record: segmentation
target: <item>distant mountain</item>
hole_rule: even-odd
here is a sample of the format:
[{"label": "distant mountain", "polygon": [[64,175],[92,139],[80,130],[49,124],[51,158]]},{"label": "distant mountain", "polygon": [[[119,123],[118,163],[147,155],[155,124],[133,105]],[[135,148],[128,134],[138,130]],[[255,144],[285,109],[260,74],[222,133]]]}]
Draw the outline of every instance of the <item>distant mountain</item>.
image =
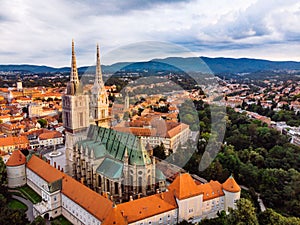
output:
[{"label": "distant mountain", "polygon": [[0,71],[6,72],[13,71],[31,72],[32,73],[48,73],[55,72],[59,69],[55,68],[46,66],[26,65],[25,64],[23,65],[0,65]]},{"label": "distant mountain", "polygon": [[165,63],[176,66],[183,70],[187,72],[193,71],[198,72],[203,72],[209,70],[217,74],[224,73],[247,73],[261,71],[288,70],[300,70],[300,62],[288,61],[272,61],[257,59],[239,58],[241,59],[227,58],[219,58],[197,57],[191,57],[187,58],[177,57],[170,57],[163,59],[153,59],[156,61]]},{"label": "distant mountain", "polygon": [[[288,61],[272,61],[257,59],[242,58],[238,59],[230,58],[219,58],[197,57],[181,58],[183,57],[171,57],[163,59],[154,59],[147,62],[122,62],[113,64],[108,66],[104,65],[102,67],[103,73],[113,73],[119,71],[125,71],[136,72],[145,70],[152,71],[157,71],[164,70],[169,71],[202,72],[206,72],[210,70],[216,74],[227,74],[248,73],[260,71],[289,70],[300,70],[300,62]],[[70,72],[70,67],[56,68],[46,66],[26,65],[0,65],[0,71],[6,72],[13,71],[18,71],[21,73],[29,72],[34,73],[53,73],[57,72],[66,73]],[[82,73],[88,70],[92,72],[95,71],[95,66],[90,67],[82,67],[78,68],[79,72]]]},{"label": "distant mountain", "polygon": [[215,58],[201,57],[201,58],[211,69],[214,73],[244,73],[261,71],[288,70],[300,70],[300,62],[288,61],[273,61],[257,59],[242,58],[238,59],[228,58]]}]

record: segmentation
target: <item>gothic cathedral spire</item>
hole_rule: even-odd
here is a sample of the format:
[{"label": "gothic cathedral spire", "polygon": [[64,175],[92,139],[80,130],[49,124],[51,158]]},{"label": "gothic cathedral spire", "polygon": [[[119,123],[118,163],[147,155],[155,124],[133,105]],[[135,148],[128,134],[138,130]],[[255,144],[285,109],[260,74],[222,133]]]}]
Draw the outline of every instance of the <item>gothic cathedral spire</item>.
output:
[{"label": "gothic cathedral spire", "polygon": [[98,43],[97,45],[97,52],[96,67],[96,72],[95,83],[97,82],[101,89],[102,87],[103,89],[104,85],[102,77],[101,65],[100,60],[100,51]]},{"label": "gothic cathedral spire", "polygon": [[72,160],[73,158],[73,151],[74,143],[86,136],[86,132],[89,125],[89,99],[88,95],[83,92],[83,88],[79,80],[76,62],[76,59],[74,45],[74,40],[72,40],[72,55],[70,76],[70,80],[67,85],[67,89],[66,94],[62,96],[62,112],[63,122],[66,134],[66,157]]},{"label": "gothic cathedral spire", "polygon": [[72,57],[71,68],[71,72],[70,81],[73,82],[77,84],[79,83],[78,74],[76,62],[76,57],[75,52],[74,41],[72,38]]},{"label": "gothic cathedral spire", "polygon": [[102,76],[101,66],[100,59],[100,54],[99,45],[97,44],[96,65],[96,71],[94,84],[91,91],[92,92],[90,96],[90,113],[91,123],[94,124],[96,123],[99,126],[108,126],[109,119],[108,108],[109,103],[108,102],[108,98],[104,84]]},{"label": "gothic cathedral spire", "polygon": [[74,44],[74,40],[72,40],[72,56],[71,67],[70,80],[67,85],[67,94],[70,95],[75,95],[76,93],[81,91],[77,68],[76,61],[75,49]]}]

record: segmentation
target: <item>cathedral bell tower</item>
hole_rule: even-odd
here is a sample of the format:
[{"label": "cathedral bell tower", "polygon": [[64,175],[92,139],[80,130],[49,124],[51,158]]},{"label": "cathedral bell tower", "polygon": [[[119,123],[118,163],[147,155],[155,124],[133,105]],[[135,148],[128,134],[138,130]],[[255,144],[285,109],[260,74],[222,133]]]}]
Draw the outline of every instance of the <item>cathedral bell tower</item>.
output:
[{"label": "cathedral bell tower", "polygon": [[104,84],[102,76],[101,66],[100,59],[100,53],[99,46],[97,43],[97,49],[96,68],[96,72],[94,84],[91,90],[90,101],[90,120],[91,124],[96,124],[97,126],[108,127],[110,126],[110,120],[108,111],[109,103],[108,98]]},{"label": "cathedral bell tower", "polygon": [[86,137],[87,129],[89,125],[89,102],[88,95],[83,93],[83,88],[79,80],[78,75],[75,52],[74,47],[74,41],[72,41],[72,56],[71,69],[70,80],[67,85],[67,89],[66,94],[62,96],[62,109],[63,123],[66,133],[66,155],[67,159],[73,160],[73,147],[76,142]]}]

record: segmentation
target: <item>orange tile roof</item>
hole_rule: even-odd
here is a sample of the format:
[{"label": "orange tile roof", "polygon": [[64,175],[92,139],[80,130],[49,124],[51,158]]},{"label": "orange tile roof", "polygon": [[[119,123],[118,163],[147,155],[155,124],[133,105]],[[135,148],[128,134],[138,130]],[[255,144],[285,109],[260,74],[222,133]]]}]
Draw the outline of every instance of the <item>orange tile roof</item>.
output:
[{"label": "orange tile roof", "polygon": [[122,215],[120,211],[117,207],[116,205],[115,207],[113,207],[105,218],[102,224],[103,225],[114,225],[112,224],[121,225],[126,225],[128,224],[126,220]]},{"label": "orange tile roof", "polygon": [[46,162],[35,155],[32,155],[31,159],[29,160],[27,164],[27,168],[28,168],[45,180],[46,182],[50,183],[60,179],[64,176],[64,173],[63,173],[56,169]]},{"label": "orange tile roof", "polygon": [[105,220],[105,219],[109,213],[112,209],[112,205],[113,203],[108,199],[95,192],[66,174],[64,176],[62,188],[62,193],[74,201],[101,221]]},{"label": "orange tile roof", "polygon": [[62,184],[62,193],[71,199],[89,212],[101,221],[103,221],[109,213],[112,208],[112,203],[109,199],[105,198],[74,179],[53,167],[45,161],[34,155],[33,154],[31,158],[28,162],[26,166],[46,181],[50,183],[57,180],[62,179],[63,183]]},{"label": "orange tile roof", "polygon": [[56,131],[49,131],[51,132],[46,132],[39,135],[39,139],[41,140],[45,140],[49,139],[58,138],[62,137],[62,134],[60,132]]},{"label": "orange tile roof", "polygon": [[176,198],[182,200],[180,199],[185,199],[191,197],[201,194],[202,192],[197,186],[195,182],[190,175],[186,173],[182,174],[180,173],[175,179],[169,186],[168,189],[175,194]]},{"label": "orange tile roof", "polygon": [[188,125],[183,123],[179,123],[177,126],[169,130],[168,131],[166,135],[166,137],[167,137],[171,138],[175,136],[184,130],[189,128],[189,126]]},{"label": "orange tile roof", "polygon": [[235,179],[231,176],[222,184],[224,185],[222,185],[224,190],[231,192],[237,192],[241,191],[241,190],[240,186],[236,183]]},{"label": "orange tile roof", "polygon": [[20,150],[14,150],[12,154],[8,160],[6,164],[6,166],[17,166],[22,165],[26,163],[26,158]]},{"label": "orange tile roof", "polygon": [[128,223],[132,223],[158,214],[172,210],[178,207],[175,199],[173,193],[169,192],[162,192],[164,193],[157,194],[142,198],[132,201],[120,204],[117,206],[123,214],[123,216],[127,219]]},{"label": "orange tile roof", "polygon": [[0,138],[0,147],[3,146],[13,146],[25,144],[29,144],[28,138],[25,136],[21,136],[17,137],[10,137]]},{"label": "orange tile roof", "polygon": [[203,193],[203,201],[209,200],[217,197],[224,196],[224,193],[222,189],[222,184],[221,184],[217,181],[211,181],[208,183],[198,185],[198,190]]}]

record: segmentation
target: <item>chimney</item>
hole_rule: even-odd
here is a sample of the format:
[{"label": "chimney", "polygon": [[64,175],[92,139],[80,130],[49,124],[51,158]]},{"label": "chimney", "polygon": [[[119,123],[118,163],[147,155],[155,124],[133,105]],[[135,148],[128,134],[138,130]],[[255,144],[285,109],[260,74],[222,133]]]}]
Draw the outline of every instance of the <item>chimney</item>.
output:
[{"label": "chimney", "polygon": [[131,196],[130,195],[130,200],[128,201],[133,201],[133,197]]},{"label": "chimney", "polygon": [[47,163],[50,164],[50,159],[49,160],[48,158]]},{"label": "chimney", "polygon": [[142,194],[138,193],[138,199],[140,199],[141,195]]},{"label": "chimney", "polygon": [[54,168],[56,168],[56,162],[54,162]]},{"label": "chimney", "polygon": [[39,154],[39,158],[42,159],[42,154]]},{"label": "chimney", "polygon": [[84,184],[84,178],[82,176],[81,181],[81,183]]},{"label": "chimney", "polygon": [[63,166],[61,169],[61,172],[64,172]]},{"label": "chimney", "polygon": [[164,199],[164,194],[165,193],[161,192],[161,199],[165,200]]},{"label": "chimney", "polygon": [[58,170],[60,170],[60,165],[58,165]]},{"label": "chimney", "polygon": [[124,218],[124,211],[122,209],[121,214]]}]

